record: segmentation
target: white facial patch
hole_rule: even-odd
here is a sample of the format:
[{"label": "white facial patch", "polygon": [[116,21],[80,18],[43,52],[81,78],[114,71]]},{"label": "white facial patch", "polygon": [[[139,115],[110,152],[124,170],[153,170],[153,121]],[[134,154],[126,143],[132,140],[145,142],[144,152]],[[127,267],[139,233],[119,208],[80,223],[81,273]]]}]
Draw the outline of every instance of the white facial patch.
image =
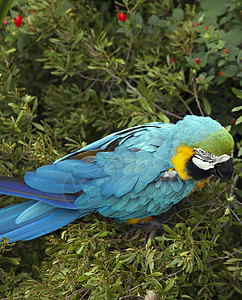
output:
[{"label": "white facial patch", "polygon": [[203,170],[208,170],[214,168],[215,165],[219,163],[222,163],[227,161],[231,158],[230,156],[226,154],[219,156],[215,156],[215,155],[203,150],[199,148],[195,148],[194,151],[194,155],[192,158],[192,162],[199,168]]}]

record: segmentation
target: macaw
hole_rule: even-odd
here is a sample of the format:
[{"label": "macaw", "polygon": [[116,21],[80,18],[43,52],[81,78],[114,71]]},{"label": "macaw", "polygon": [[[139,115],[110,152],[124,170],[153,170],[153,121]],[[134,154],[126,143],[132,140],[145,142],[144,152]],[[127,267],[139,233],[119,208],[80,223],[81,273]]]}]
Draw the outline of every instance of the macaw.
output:
[{"label": "macaw", "polygon": [[0,177],[0,193],[30,199],[24,202],[0,209],[0,237],[4,236],[12,242],[20,240],[30,240],[54,231],[77,219],[93,212],[97,212],[103,216],[113,218],[121,222],[137,223],[141,221],[146,222],[152,217],[165,212],[197,188],[203,186],[213,174],[226,181],[232,177],[233,171],[232,154],[234,143],[232,136],[216,121],[209,117],[189,115],[175,124],[154,122],[126,129],[109,135],[87,146],[56,161],[52,164],[40,167],[34,172],[27,172],[24,177],[24,181],[8,177]]}]

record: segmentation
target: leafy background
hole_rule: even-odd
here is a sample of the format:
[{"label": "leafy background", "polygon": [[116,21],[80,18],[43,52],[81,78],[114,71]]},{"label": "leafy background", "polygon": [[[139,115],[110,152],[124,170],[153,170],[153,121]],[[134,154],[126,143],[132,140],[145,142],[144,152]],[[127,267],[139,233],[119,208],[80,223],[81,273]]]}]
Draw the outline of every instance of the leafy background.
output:
[{"label": "leafy background", "polygon": [[[241,233],[242,161],[242,129],[241,12],[240,1],[224,0],[176,1],[172,0],[146,1],[114,1],[14,0],[0,35],[0,165],[1,175],[23,177],[26,171],[33,170],[110,133],[124,128],[153,121],[176,122],[187,114],[208,115],[218,120],[232,132],[236,145],[234,154],[235,174],[230,185],[214,180],[208,186],[185,199],[160,219],[165,224],[154,232],[145,231],[93,214],[83,218],[53,233],[33,241],[8,244],[3,240],[0,245],[0,299],[149,299],[146,291],[153,291],[152,299],[241,299]],[[23,200],[3,195],[0,202],[3,207]],[[14,18],[19,14],[24,17],[21,27],[15,27]],[[128,16],[125,22],[118,21],[117,13],[122,11]]]}]

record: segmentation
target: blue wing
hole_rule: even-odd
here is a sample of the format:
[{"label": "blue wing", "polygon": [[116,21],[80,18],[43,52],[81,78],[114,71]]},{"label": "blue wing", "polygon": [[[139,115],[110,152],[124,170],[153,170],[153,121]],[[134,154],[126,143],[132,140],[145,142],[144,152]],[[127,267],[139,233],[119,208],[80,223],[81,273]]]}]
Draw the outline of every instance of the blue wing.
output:
[{"label": "blue wing", "polygon": [[132,191],[128,193],[122,197],[122,201],[117,201],[117,197],[112,196],[105,200],[106,206],[105,208],[101,209],[100,213],[105,216],[115,218],[120,221],[126,221],[129,219],[134,218],[141,219],[146,217],[151,216],[157,215],[165,212],[182,199],[186,196],[195,188],[195,184],[193,180],[184,181],[180,179],[176,171],[171,171],[175,174],[169,177],[166,175],[169,170],[163,173],[154,181],[148,184],[141,192],[137,193]]},{"label": "blue wing", "polygon": [[55,164],[68,158],[77,157],[78,154],[80,154],[79,158],[88,151],[112,151],[115,147],[119,146],[127,148],[136,147],[143,150],[150,151],[155,151],[163,142],[170,130],[175,124],[166,124],[158,122],[149,123],[122,130],[123,131],[116,132],[107,136],[84,147],[80,149],[73,153],[67,155],[56,161]]},{"label": "blue wing", "polygon": [[152,123],[121,131],[104,138],[85,147],[57,161],[52,165],[45,166],[40,168],[34,173],[27,173],[25,176],[26,183],[33,188],[46,193],[65,194],[76,194],[75,206],[80,210],[87,209],[97,211],[106,216],[114,217],[121,220],[126,220],[129,218],[142,218],[148,215],[156,215],[167,210],[170,206],[179,201],[193,190],[195,183],[192,181],[184,182],[177,175],[170,181],[167,180],[167,170],[172,167],[167,146],[165,142],[172,126],[171,124]]},{"label": "blue wing", "polygon": [[[168,157],[156,155],[161,151],[167,133],[172,125],[159,123],[157,122],[139,126],[116,133],[106,137],[83,148],[55,162],[54,164],[41,167],[34,172],[27,172],[25,176],[25,182],[32,188],[41,192],[64,195],[69,194],[76,194],[76,199],[75,204],[79,207],[81,199],[92,198],[93,204],[104,198],[114,195],[120,197],[127,193],[133,189],[137,192],[142,190],[148,184],[154,180],[161,172],[171,167]],[[52,204],[57,205],[53,200]],[[66,202],[62,204],[64,208]],[[47,203],[51,204],[51,200]],[[166,153],[165,148],[163,153]]]}]

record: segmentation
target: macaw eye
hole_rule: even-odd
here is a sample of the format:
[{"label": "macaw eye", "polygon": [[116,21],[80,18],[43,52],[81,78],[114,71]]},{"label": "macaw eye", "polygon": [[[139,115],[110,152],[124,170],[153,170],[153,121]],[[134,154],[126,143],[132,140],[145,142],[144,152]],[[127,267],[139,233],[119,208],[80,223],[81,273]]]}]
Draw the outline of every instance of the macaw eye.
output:
[{"label": "macaw eye", "polygon": [[205,151],[201,149],[199,152],[201,153],[199,154],[206,154],[206,151]]},{"label": "macaw eye", "polygon": [[209,153],[206,151],[202,149],[198,148],[196,150],[195,148],[195,153],[202,156],[207,156]]}]

